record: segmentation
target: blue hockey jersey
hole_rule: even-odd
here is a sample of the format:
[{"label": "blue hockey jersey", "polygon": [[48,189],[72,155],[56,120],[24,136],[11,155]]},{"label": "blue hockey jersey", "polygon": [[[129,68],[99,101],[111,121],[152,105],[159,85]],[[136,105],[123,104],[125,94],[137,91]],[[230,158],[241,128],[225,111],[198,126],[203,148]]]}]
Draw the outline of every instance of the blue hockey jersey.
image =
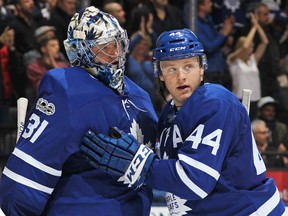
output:
[{"label": "blue hockey jersey", "polygon": [[259,215],[263,216],[268,215],[280,216],[284,211],[284,205],[273,180],[266,177],[266,168],[256,146],[251,130],[250,120],[246,110],[239,100],[229,91],[217,84],[204,84],[197,89],[177,113],[172,102],[166,104],[159,116],[158,128],[160,136],[160,155],[163,160],[155,160],[148,175],[146,184],[163,191],[167,191],[166,200],[171,215],[199,215],[204,216],[208,215],[235,216]]},{"label": "blue hockey jersey", "polygon": [[128,133],[133,134],[139,142],[147,145],[152,148],[156,138],[156,129],[157,117],[147,93],[142,90],[126,77],[124,95],[119,95],[111,89],[79,67],[62,69],[54,69],[48,72],[41,82],[37,99],[27,118],[26,125],[14,151],[11,155],[3,172],[0,185],[0,201],[2,210],[8,215],[54,215],[83,215],[106,216],[149,215],[152,198],[152,190],[147,187],[135,188],[126,186],[116,178],[109,176],[104,172],[89,165],[86,159],[80,152],[81,139],[89,128],[103,134],[108,134],[109,127],[117,127]]}]

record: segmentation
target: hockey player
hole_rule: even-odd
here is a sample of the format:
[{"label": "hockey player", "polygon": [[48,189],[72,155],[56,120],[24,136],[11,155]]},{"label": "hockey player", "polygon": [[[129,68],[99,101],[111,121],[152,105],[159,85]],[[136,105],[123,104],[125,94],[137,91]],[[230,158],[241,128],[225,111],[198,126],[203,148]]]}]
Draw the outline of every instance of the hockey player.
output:
[{"label": "hockey player", "polygon": [[68,38],[64,42],[68,57],[73,67],[69,68],[49,70],[40,85],[38,97],[27,119],[27,123],[19,140],[4,169],[0,185],[0,201],[2,210],[7,216],[32,215],[54,215],[117,216],[137,215],[149,216],[152,199],[152,190],[147,186],[139,188],[125,186],[114,177],[106,174],[103,170],[92,167],[80,150],[81,140],[89,127],[107,135],[109,127],[121,127],[126,133],[130,133],[137,137],[139,142],[150,146],[155,143],[157,118],[148,94],[138,87],[124,75],[124,66],[128,43],[127,35],[114,17],[101,11],[94,7],[89,7],[74,15],[68,27]]},{"label": "hockey player", "polygon": [[136,186],[147,185],[158,190],[167,191],[166,200],[171,215],[215,215],[228,216],[267,215],[280,216],[284,211],[284,206],[277,188],[272,178],[267,178],[265,166],[256,146],[251,130],[250,120],[247,111],[235,95],[220,85],[204,83],[204,72],[207,67],[206,59],[202,45],[192,31],[188,29],[180,29],[162,33],[158,39],[153,55],[157,72],[164,88],[167,88],[173,98],[165,105],[159,116],[158,129],[160,141],[160,159],[156,157],[154,152],[143,145],[139,145],[132,135],[113,129],[118,132],[118,139],[105,134],[89,130],[83,140],[82,150],[90,159],[92,165],[102,167],[104,171],[111,175],[119,176],[123,183]]}]

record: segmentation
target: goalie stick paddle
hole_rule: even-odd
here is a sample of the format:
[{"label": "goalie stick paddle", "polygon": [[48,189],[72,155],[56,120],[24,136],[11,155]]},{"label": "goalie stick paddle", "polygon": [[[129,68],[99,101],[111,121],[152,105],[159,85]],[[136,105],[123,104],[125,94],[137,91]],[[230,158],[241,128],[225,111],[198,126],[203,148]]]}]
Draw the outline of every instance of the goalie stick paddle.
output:
[{"label": "goalie stick paddle", "polygon": [[246,109],[248,113],[249,116],[250,106],[250,102],[252,91],[253,90],[247,89],[243,89],[242,92],[242,103],[243,105]]},{"label": "goalie stick paddle", "polygon": [[28,104],[28,99],[23,97],[22,97],[17,100],[17,137],[16,142],[17,142],[24,128],[25,121],[27,108]]}]

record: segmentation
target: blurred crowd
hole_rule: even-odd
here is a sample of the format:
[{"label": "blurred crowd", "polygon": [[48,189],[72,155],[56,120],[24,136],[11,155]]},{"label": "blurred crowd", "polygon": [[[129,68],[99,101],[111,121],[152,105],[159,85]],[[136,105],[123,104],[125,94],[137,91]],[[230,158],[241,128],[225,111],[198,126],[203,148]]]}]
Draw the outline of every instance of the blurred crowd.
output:
[{"label": "blurred crowd", "polygon": [[25,97],[29,99],[29,107],[33,104],[41,78],[50,69],[70,66],[62,43],[66,36],[67,28],[73,14],[82,8],[92,5],[113,15],[126,30],[130,39],[130,43],[125,72],[127,76],[148,92],[154,105],[156,112],[159,113],[165,101],[169,99],[169,93],[160,96],[159,90],[160,86],[154,74],[151,52],[158,37],[163,31],[181,28],[189,28],[196,32],[199,39],[203,44],[208,62],[208,68],[205,73],[205,81],[223,85],[237,95],[242,101],[242,90],[246,88],[252,90],[250,109],[250,115],[255,141],[269,166],[288,167],[288,73],[288,2],[283,0],[115,0],[86,0],[81,1],[73,0],[0,0],[0,128],[16,126],[16,102],[19,97]]}]

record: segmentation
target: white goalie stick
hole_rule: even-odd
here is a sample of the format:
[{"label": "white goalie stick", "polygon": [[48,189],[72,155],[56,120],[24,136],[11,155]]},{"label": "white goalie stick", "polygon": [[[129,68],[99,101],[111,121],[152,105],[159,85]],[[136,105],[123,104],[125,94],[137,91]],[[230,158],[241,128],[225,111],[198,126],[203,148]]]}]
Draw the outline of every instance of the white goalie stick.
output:
[{"label": "white goalie stick", "polygon": [[19,138],[23,131],[25,122],[26,114],[28,103],[28,99],[23,97],[22,97],[17,100],[17,137],[16,142],[17,142]]},{"label": "white goalie stick", "polygon": [[[17,133],[16,144],[18,140],[23,131],[25,122],[26,115],[28,103],[28,99],[23,97],[22,97],[17,100]],[[0,209],[0,216],[5,216],[5,215],[1,208]]]},{"label": "white goalie stick", "polygon": [[249,116],[250,106],[250,102],[252,91],[253,90],[247,89],[243,89],[242,92],[242,103],[245,108],[246,108],[248,114]]}]

